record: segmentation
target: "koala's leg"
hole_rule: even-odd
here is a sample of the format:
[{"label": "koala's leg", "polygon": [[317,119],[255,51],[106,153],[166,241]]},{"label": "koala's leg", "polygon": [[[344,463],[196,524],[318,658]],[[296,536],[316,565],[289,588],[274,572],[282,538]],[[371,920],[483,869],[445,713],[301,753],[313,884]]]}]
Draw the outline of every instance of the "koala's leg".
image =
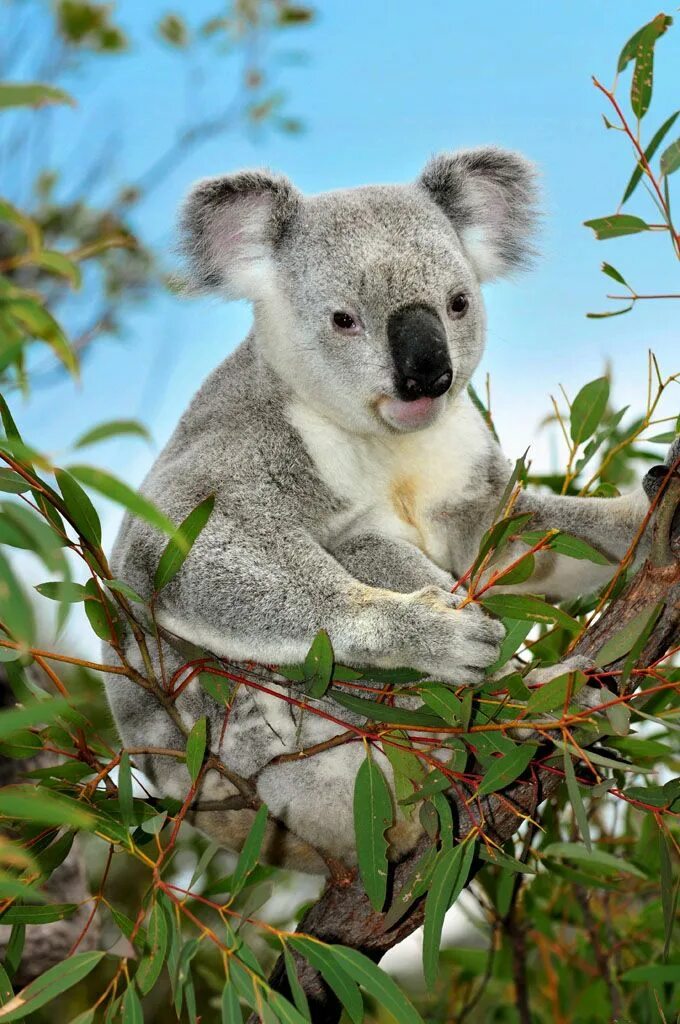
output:
[{"label": "koala's leg", "polygon": [[388,538],[373,534],[361,534],[346,540],[332,549],[333,555],[354,577],[371,586],[388,588],[406,594],[433,584],[449,591],[454,583],[453,577],[430,560],[423,552],[407,541]]},{"label": "koala's leg", "polygon": [[433,585],[407,594],[366,585],[354,577],[304,530],[278,530],[270,526],[265,534],[245,534],[216,512],[199,537],[179,573],[160,594],[156,607],[158,622],[169,631],[224,658],[279,664],[302,662],[317,631],[327,629],[339,661],[352,665],[390,668],[408,666],[461,684],[477,682],[496,655],[503,635],[502,627],[474,606],[456,611],[460,599]]},{"label": "koala's leg", "polygon": [[[499,588],[510,592],[544,593],[552,600],[568,599],[596,589],[605,584],[612,576],[616,565],[625,555],[640,528],[648,508],[648,501],[643,490],[616,498],[584,498],[525,492],[520,495],[513,511],[533,513],[527,529],[536,530],[558,529],[585,541],[611,560],[611,565],[601,565],[585,560],[566,557],[551,552],[541,553],[537,556],[535,573],[525,583]],[[513,560],[525,549],[523,545],[512,545],[511,549],[504,553],[503,565]],[[637,553],[644,554],[648,545],[648,537],[644,536]]]},{"label": "koala's leg", "polygon": [[[272,813],[301,839],[323,854],[349,865],[356,864],[356,852],[353,807],[353,795],[356,775],[367,754],[362,743],[350,742],[299,761],[273,765],[261,771],[257,782],[258,794]],[[389,853],[390,859],[399,859],[413,847],[422,831],[417,812],[408,820],[397,807],[397,819],[386,835],[390,843]],[[391,765],[381,752],[373,750],[371,755],[379,765],[392,789],[393,777]]]}]

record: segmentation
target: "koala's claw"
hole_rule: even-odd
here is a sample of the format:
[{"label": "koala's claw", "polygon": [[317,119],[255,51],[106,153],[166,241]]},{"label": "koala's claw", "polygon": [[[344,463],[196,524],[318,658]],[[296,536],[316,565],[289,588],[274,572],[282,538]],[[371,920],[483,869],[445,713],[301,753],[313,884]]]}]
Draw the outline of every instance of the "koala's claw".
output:
[{"label": "koala's claw", "polygon": [[680,473],[680,465],[676,465],[680,462],[680,434],[672,443],[668,451],[666,459],[664,464],[652,466],[643,479],[642,484],[644,490],[650,502],[654,501],[657,496],[660,489],[668,475],[669,468],[676,466],[676,472]]},{"label": "koala's claw", "polygon": [[461,608],[462,597],[434,587],[428,587],[411,595],[408,609],[415,620],[414,624],[418,632],[417,646],[420,650],[415,652],[418,663],[413,666],[441,680],[462,685],[477,685],[484,680],[486,668],[497,660],[505,629],[499,621],[492,618],[477,605],[471,604]]}]

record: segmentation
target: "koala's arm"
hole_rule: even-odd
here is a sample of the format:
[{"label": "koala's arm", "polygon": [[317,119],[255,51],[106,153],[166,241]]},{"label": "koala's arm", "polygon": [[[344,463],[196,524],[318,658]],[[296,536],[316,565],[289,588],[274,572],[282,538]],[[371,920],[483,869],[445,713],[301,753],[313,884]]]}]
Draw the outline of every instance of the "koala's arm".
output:
[{"label": "koala's arm", "polygon": [[[365,584],[351,574],[303,528],[285,527],[277,530],[266,523],[246,534],[216,508],[176,577],[159,594],[156,605],[157,621],[167,630],[222,657],[235,660],[253,660],[274,664],[301,663],[317,631],[327,629],[338,661],[357,666],[395,667],[406,666],[463,684],[479,681],[485,666],[493,662],[503,635],[503,628],[475,608],[456,610],[459,600],[447,591],[431,585],[405,594]],[[139,559],[142,538],[151,539],[146,531],[129,545],[132,556]],[[150,567],[156,558],[147,552],[143,559]]]},{"label": "koala's arm", "polygon": [[[572,558],[548,552],[538,554],[535,574],[524,583],[503,588],[511,592],[544,593],[553,600],[568,599],[596,589],[605,584],[612,576],[616,566],[626,554],[640,530],[649,505],[645,493],[641,489],[616,498],[584,498],[527,492],[523,492],[515,506],[514,512],[530,512],[532,517],[526,528],[532,530],[556,529],[583,540],[609,559],[610,565],[597,564],[588,560]],[[647,531],[641,538],[638,555],[646,551],[648,543]],[[513,546],[512,557],[518,557],[517,546]]]},{"label": "koala's arm", "polygon": [[[553,600],[567,599],[595,590],[607,582],[639,533],[649,506],[649,499],[641,487],[631,493],[615,498],[583,498],[523,490],[514,506],[513,513],[531,513],[531,518],[524,530],[544,530],[555,529],[582,539],[610,560],[609,566],[547,552],[537,553],[535,573],[526,582],[497,588],[512,593],[541,593]],[[474,542],[466,546],[462,571],[474,561],[483,530],[489,526],[491,511],[502,494],[501,482],[508,478],[507,463],[500,449],[495,447],[491,455],[493,467],[490,477],[499,481],[498,487],[487,507],[487,511],[473,507],[470,518],[477,517],[479,522],[476,531],[471,525],[467,535]],[[513,543],[506,548],[493,570],[508,564],[528,549],[522,543]],[[649,530],[640,539],[636,556],[645,556],[649,545]]]},{"label": "koala's arm", "polygon": [[433,585],[450,591],[454,584],[453,576],[434,563],[416,546],[405,540],[384,537],[374,533],[362,533],[345,540],[332,549],[333,555],[352,576],[366,584],[376,587],[386,587],[397,592],[408,593]]}]

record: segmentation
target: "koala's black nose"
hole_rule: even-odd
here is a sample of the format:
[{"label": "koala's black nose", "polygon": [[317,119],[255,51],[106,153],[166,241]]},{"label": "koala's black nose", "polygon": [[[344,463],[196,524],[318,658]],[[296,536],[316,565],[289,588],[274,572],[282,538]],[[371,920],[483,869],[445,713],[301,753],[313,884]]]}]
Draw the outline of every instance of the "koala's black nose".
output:
[{"label": "koala's black nose", "polygon": [[451,386],[453,374],[444,327],[440,318],[434,310],[422,305],[404,306],[390,316],[387,328],[388,342],[395,370],[395,386],[400,398],[409,401],[424,397],[435,398],[444,394]]}]

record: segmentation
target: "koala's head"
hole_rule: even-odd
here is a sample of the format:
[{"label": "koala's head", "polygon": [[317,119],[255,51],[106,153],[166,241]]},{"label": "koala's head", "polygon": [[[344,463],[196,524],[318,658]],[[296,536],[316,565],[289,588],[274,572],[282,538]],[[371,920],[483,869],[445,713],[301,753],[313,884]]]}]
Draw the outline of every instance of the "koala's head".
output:
[{"label": "koala's head", "polygon": [[440,155],[432,159],[414,184],[369,186],[304,197],[288,179],[263,171],[243,172],[198,182],[185,204],[182,220],[183,240],[195,284],[201,289],[217,289],[232,298],[247,298],[254,303],[257,342],[264,357],[297,396],[351,429],[363,433],[410,431],[428,427],[469,380],[484,350],[484,310],[480,287],[483,281],[509,273],[527,261],[535,211],[535,177],[531,165],[519,155],[491,147]]}]

